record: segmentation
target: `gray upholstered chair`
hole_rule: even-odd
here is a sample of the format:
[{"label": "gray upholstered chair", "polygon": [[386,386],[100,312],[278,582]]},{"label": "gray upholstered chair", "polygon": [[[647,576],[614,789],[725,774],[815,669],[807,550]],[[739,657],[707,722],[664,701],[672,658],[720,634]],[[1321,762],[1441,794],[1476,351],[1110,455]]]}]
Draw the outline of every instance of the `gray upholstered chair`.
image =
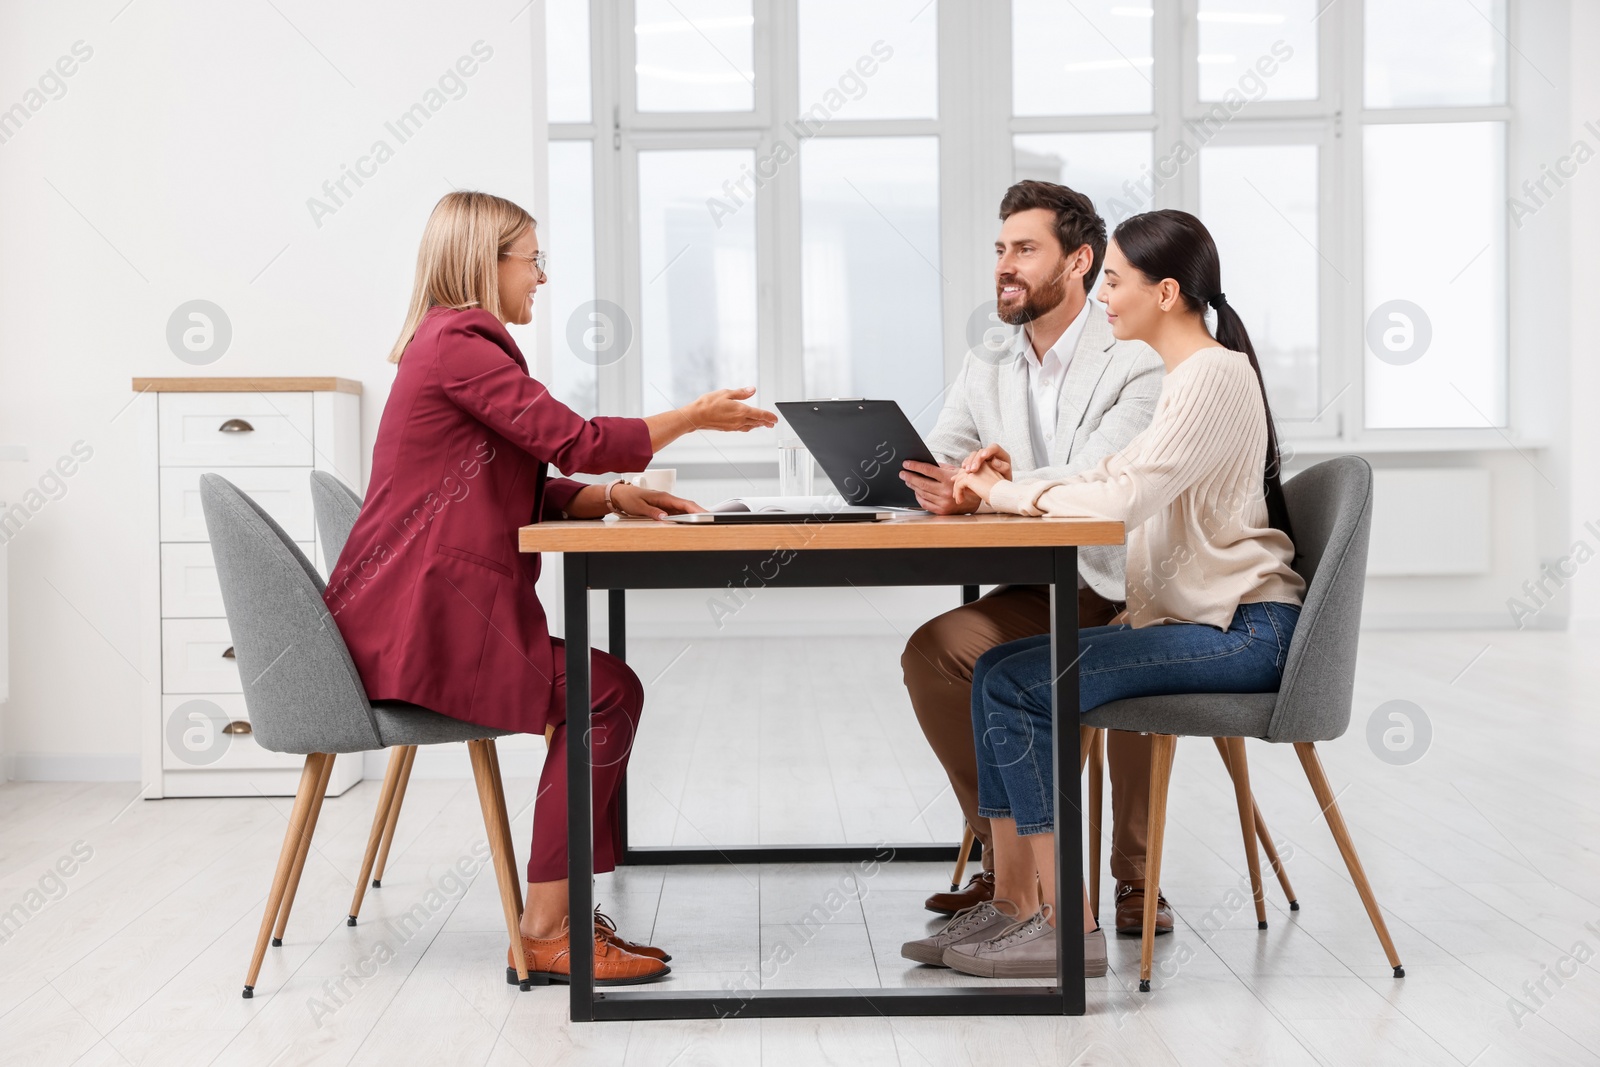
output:
[{"label": "gray upholstered chair", "polygon": [[[372,827],[347,918],[348,925],[355,925],[367,886],[379,888],[393,839],[399,811],[418,748],[413,745],[400,745],[392,749]],[[335,566],[358,516],[363,501],[361,496],[339,479],[325,472],[312,471],[310,481],[318,535],[330,574]]]},{"label": "gray upholstered chair", "polygon": [[324,471],[311,471],[310,484],[318,536],[328,568],[331,573],[357,519],[362,503],[362,497],[338,478]]},{"label": "gray upholstered chair", "polygon": [[509,829],[494,740],[504,734],[400,702],[370,703],[337,625],[322,599],[324,581],[282,528],[242,491],[215,473],[201,477],[201,499],[255,742],[269,751],[304,754],[305,762],[242,995],[251,998],[270,939],[280,945],[336,756],[394,746],[467,742],[472,761],[516,968],[522,987],[529,988],[518,928],[522,907],[519,877]]},{"label": "gray upholstered chair", "polygon": [[[366,887],[380,888],[403,800],[417,752],[416,744],[400,744],[392,748],[360,873],[357,878],[347,920],[348,925],[356,925]],[[339,479],[323,471],[312,471],[310,478],[317,530],[330,574],[335,566],[359,514],[363,498]],[[548,746],[554,727],[547,727],[545,734]]]},{"label": "gray upholstered chair", "polygon": [[[1341,457],[1312,466],[1283,486],[1299,555],[1294,563],[1308,587],[1277,693],[1171,695],[1123,700],[1104,705],[1082,716],[1084,726],[1138,731],[1153,735],[1146,884],[1159,885],[1168,785],[1178,736],[1216,738],[1232,771],[1261,927],[1265,927],[1259,869],[1252,826],[1254,812],[1244,758],[1244,737],[1257,737],[1272,743],[1293,745],[1396,977],[1405,974],[1315,748],[1315,743],[1341,737],[1349,725],[1371,518],[1372,480],[1370,465],[1357,457]],[[1146,893],[1140,989],[1150,991],[1156,895]]]}]

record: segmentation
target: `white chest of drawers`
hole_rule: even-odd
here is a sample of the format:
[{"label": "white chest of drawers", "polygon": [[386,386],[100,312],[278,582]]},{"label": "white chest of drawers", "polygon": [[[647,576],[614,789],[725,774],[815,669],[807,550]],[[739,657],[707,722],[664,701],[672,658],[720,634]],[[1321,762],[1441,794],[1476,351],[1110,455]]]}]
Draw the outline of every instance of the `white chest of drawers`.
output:
[{"label": "white chest of drawers", "polygon": [[[140,582],[142,624],[141,671],[147,681],[141,715],[141,766],[145,797],[294,795],[304,757],[265,751],[253,741],[198,494],[199,476],[214,471],[231,481],[265,508],[325,575],[328,568],[317,543],[308,476],[313,469],[326,470],[353,486],[361,486],[360,383],[334,378],[172,378],[134,380],[145,484],[137,533],[146,549]],[[341,793],[361,778],[361,759],[337,760],[329,784],[329,795]]]}]

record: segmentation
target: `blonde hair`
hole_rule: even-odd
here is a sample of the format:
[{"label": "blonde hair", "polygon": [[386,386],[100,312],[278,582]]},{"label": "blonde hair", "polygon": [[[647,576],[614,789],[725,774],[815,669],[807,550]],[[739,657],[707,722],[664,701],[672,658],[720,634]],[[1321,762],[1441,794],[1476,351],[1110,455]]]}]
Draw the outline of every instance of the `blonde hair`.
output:
[{"label": "blonde hair", "polygon": [[445,195],[434,208],[425,227],[418,255],[413,291],[402,331],[388,357],[390,362],[398,363],[426,314],[433,307],[465,308],[480,307],[503,321],[498,284],[498,261],[501,254],[537,222],[524,209],[509,200],[482,192],[454,191]]}]

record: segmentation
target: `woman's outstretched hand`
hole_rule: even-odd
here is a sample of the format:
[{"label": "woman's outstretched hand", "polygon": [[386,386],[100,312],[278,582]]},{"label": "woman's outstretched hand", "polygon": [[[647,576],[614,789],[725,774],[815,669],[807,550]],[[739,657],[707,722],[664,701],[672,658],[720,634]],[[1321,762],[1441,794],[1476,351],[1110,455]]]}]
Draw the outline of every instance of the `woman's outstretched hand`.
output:
[{"label": "woman's outstretched hand", "polygon": [[649,432],[653,452],[658,452],[676,439],[696,430],[712,430],[730,432],[744,432],[760,427],[776,426],[777,416],[773,413],[741,402],[754,395],[754,387],[712,391],[679,408],[648,417],[644,420]]},{"label": "woman's outstretched hand", "polygon": [[759,427],[771,427],[776,425],[777,417],[774,413],[741,402],[755,394],[754,387],[717,390],[703,395],[686,407],[685,411],[695,429],[743,432]]}]

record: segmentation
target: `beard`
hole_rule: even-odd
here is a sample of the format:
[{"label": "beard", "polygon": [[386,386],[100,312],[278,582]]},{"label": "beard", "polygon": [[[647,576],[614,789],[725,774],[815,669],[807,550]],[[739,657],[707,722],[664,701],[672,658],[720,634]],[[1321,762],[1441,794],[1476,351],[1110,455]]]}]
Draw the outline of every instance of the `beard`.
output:
[{"label": "beard", "polygon": [[[1040,288],[1036,289],[1016,277],[1001,279],[997,285],[997,315],[1001,321],[1009,325],[1018,326],[1031,322],[1053,310],[1064,301],[1067,282],[1065,271],[1057,274]],[[1023,298],[1020,304],[1008,309],[1001,303],[1000,290],[1007,284],[1021,284],[1024,288]]]}]

